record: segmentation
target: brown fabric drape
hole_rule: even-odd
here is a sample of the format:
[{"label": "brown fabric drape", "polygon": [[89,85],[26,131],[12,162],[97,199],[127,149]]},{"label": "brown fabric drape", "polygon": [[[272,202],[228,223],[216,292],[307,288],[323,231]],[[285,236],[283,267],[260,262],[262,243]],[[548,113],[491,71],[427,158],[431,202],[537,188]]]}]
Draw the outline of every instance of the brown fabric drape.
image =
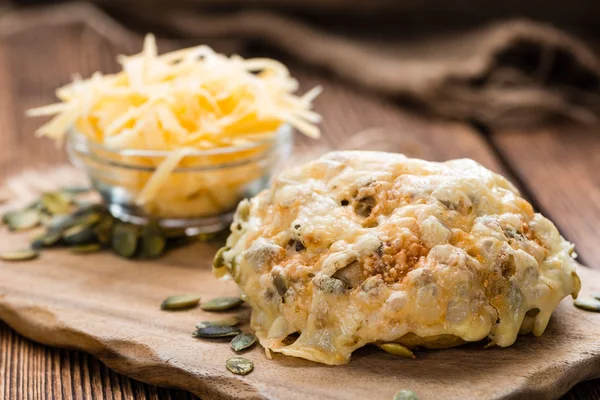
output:
[{"label": "brown fabric drape", "polygon": [[[566,33],[570,27],[587,34],[594,29],[600,7],[590,0],[554,1],[503,1],[389,0],[272,0],[218,1],[212,0],[128,1],[101,0],[97,2],[123,21],[135,21],[137,26],[199,41],[224,37],[242,43],[257,41],[282,51],[304,62],[329,70],[351,82],[385,95],[411,101],[445,117],[475,121],[493,129],[517,126],[523,127],[567,119],[587,123],[596,122],[600,116],[600,60],[583,39]],[[527,19],[503,19],[513,15],[521,15],[555,22],[565,29]]]},{"label": "brown fabric drape", "polygon": [[229,36],[254,39],[274,46],[306,62],[326,68],[351,81],[386,95],[398,96],[421,103],[437,113],[447,117],[476,121],[494,128],[535,125],[563,117],[587,123],[594,122],[600,114],[600,63],[594,53],[582,42],[557,29],[530,21],[510,21],[443,34],[366,40],[355,37],[342,36],[313,28],[309,25],[277,14],[261,12],[239,12],[229,15],[173,14],[161,19],[164,23],[182,35],[199,38]]}]

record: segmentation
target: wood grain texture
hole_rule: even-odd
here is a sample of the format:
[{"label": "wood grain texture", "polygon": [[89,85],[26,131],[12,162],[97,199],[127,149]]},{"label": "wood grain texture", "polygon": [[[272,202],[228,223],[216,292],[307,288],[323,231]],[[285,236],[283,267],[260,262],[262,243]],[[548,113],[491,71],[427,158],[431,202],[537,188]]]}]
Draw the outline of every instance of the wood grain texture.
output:
[{"label": "wood grain texture", "polygon": [[[119,52],[136,52],[141,42],[136,37],[121,37],[118,43],[106,39],[85,23],[65,23],[49,27],[28,27],[0,40],[0,176],[6,176],[29,166],[48,166],[65,160],[64,153],[57,151],[47,142],[35,139],[31,133],[40,121],[24,119],[23,113],[26,108],[53,101],[53,89],[69,81],[73,73],[80,73],[85,76],[96,70],[113,71],[116,67],[114,58]],[[317,103],[318,110],[323,113],[325,138],[317,145],[302,138],[296,146],[306,154],[309,148],[314,155],[335,148],[366,148],[402,152],[408,155],[436,160],[460,157],[470,157],[497,171],[504,172],[484,140],[464,125],[437,121],[425,121],[422,117],[412,116],[385,101],[348,89],[331,78],[326,78],[301,68],[295,68],[294,73],[300,77],[302,87],[307,88],[318,83],[325,85],[327,90]],[[117,399],[194,398],[186,393],[152,387],[116,374],[92,357],[79,352],[53,349],[32,342],[16,334],[4,324],[0,324],[0,398],[73,399]],[[599,398],[600,392],[598,380],[577,385],[567,396],[572,399]],[[48,343],[53,335],[42,335],[38,340]],[[110,365],[116,355],[110,353],[105,360]],[[0,283],[5,277],[0,272]]]},{"label": "wood grain texture", "polygon": [[187,392],[155,387],[121,376],[110,369],[93,357],[84,353],[44,346],[24,338],[16,333],[5,324],[0,322],[0,398],[5,399],[110,399],[119,400],[123,399],[147,400],[151,399],[180,400],[193,400],[198,398]]},{"label": "wood grain texture", "polygon": [[[80,349],[92,354],[117,371],[151,384],[181,388],[207,399],[299,399],[306,400],[364,398],[390,399],[398,389],[407,388],[414,390],[422,400],[437,399],[441,392],[446,399],[482,398],[497,399],[522,398],[546,398],[564,393],[579,380],[600,377],[600,314],[577,310],[569,300],[562,302],[543,337],[523,336],[510,348],[483,349],[483,342],[447,350],[418,352],[418,360],[402,360],[370,346],[356,351],[349,365],[329,367],[301,359],[274,354],[269,361],[259,345],[243,355],[256,363],[255,372],[242,378],[227,372],[223,364],[232,354],[227,341],[198,340],[190,336],[197,321],[215,318],[213,314],[196,309],[188,312],[164,312],[159,309],[160,301],[173,293],[200,293],[204,299],[236,294],[237,288],[233,282],[216,281],[212,276],[211,259],[219,243],[198,243],[173,251],[157,262],[121,260],[110,253],[78,257],[63,250],[46,251],[40,259],[24,263],[0,263],[0,318],[25,336],[47,345]],[[583,295],[600,290],[600,272],[582,267],[579,273],[584,284]],[[25,235],[11,235],[3,231],[0,235],[0,250],[22,243]],[[75,389],[90,393],[97,382],[80,380],[72,385]],[[250,309],[244,308],[241,313],[248,314]],[[17,389],[24,384],[16,381]]]},{"label": "wood grain texture", "polygon": [[516,131],[493,134],[491,139],[519,179],[527,187],[544,214],[555,222],[567,238],[576,244],[576,250],[581,256],[583,263],[593,268],[600,268],[600,127],[563,127],[552,129],[533,131]]}]

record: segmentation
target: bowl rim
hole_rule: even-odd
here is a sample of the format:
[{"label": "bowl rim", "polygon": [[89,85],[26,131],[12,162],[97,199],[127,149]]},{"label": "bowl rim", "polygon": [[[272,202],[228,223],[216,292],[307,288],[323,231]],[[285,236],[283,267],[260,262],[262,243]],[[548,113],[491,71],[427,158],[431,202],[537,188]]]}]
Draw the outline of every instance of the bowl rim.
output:
[{"label": "bowl rim", "polygon": [[[104,152],[127,157],[158,157],[163,158],[169,156],[173,150],[157,150],[133,148],[120,148],[110,147],[100,143],[93,141],[72,127],[68,132],[67,137],[67,143],[76,147],[78,151],[84,150],[86,153],[90,150],[99,150]],[[275,131],[273,136],[243,145],[237,146],[229,146],[203,150],[187,147],[186,157],[210,156],[227,155],[258,148],[264,145],[272,144],[284,139],[293,132],[290,124],[284,123]]]},{"label": "bowl rim", "polygon": [[[159,166],[150,166],[127,162],[136,158],[164,158],[171,154],[172,150],[120,149],[111,148],[92,141],[82,134],[71,128],[68,134],[66,146],[67,152],[72,163],[83,170],[87,169],[80,157],[85,157],[97,163],[113,167],[144,172],[154,172]],[[203,165],[175,168],[171,173],[205,172],[237,167],[267,159],[275,152],[286,151],[286,143],[293,145],[292,127],[285,123],[271,137],[241,146],[233,146],[204,150],[197,150],[191,149],[184,157],[209,157],[221,155],[230,155],[259,148],[267,144],[268,148],[250,157],[245,156],[237,159]],[[110,158],[110,154],[118,156],[122,159],[118,161]],[[109,156],[101,157],[99,151]],[[290,154],[282,154],[283,158]]]}]

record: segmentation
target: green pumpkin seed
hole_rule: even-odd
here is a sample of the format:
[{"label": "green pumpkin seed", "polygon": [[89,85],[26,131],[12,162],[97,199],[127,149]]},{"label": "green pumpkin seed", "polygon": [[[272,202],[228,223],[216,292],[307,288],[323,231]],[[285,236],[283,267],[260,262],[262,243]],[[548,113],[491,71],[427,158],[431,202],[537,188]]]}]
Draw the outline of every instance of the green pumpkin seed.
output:
[{"label": "green pumpkin seed", "polygon": [[64,223],[64,228],[70,227],[76,225],[84,225],[93,226],[97,224],[107,216],[107,210],[102,205],[98,204],[92,204],[92,205],[78,209],[74,213],[70,214]]},{"label": "green pumpkin seed", "polygon": [[201,298],[199,296],[192,294],[182,294],[168,297],[162,302],[160,306],[162,310],[178,310],[191,308],[195,306],[199,303]]},{"label": "green pumpkin seed", "polygon": [[404,345],[397,343],[384,343],[379,345],[380,348],[388,353],[405,358],[415,359],[416,357],[412,351]]},{"label": "green pumpkin seed", "polygon": [[205,326],[207,327],[198,328],[193,334],[194,337],[207,338],[215,338],[234,337],[240,334],[242,332],[239,328],[228,326]]},{"label": "green pumpkin seed", "polygon": [[73,224],[76,225],[80,225],[93,226],[100,222],[104,217],[103,213],[98,212],[94,211],[85,214],[81,216],[75,217],[73,219]]},{"label": "green pumpkin seed", "polygon": [[223,267],[224,265],[224,260],[223,253],[229,250],[229,247],[225,246],[226,247],[222,247],[217,251],[213,260],[213,269],[217,269]]},{"label": "green pumpkin seed", "polygon": [[44,225],[50,230],[62,231],[67,228],[71,226],[73,220],[71,216],[67,215],[58,215],[50,218]]},{"label": "green pumpkin seed", "polygon": [[36,227],[40,222],[40,213],[38,210],[30,209],[26,209],[24,210],[11,212],[6,216],[6,220],[10,230],[13,231],[18,231],[27,230]]},{"label": "green pumpkin seed", "polygon": [[213,266],[212,270],[215,277],[220,278],[226,275],[229,271],[224,261],[223,253],[229,250],[229,247],[221,247],[217,252],[213,260]]},{"label": "green pumpkin seed", "polygon": [[69,208],[71,208],[70,206],[73,205],[76,197],[76,194],[71,193],[67,191],[65,191],[61,189],[61,190],[55,193],[55,196],[59,198],[61,202],[63,202],[69,206]]},{"label": "green pumpkin seed", "polygon": [[112,233],[113,228],[114,220],[111,216],[105,216],[99,223],[94,226],[93,230],[98,240],[101,244],[108,245],[111,243]]},{"label": "green pumpkin seed", "polygon": [[48,225],[53,218],[51,215],[44,213],[40,213],[40,224],[45,227],[48,226]]},{"label": "green pumpkin seed", "polygon": [[5,212],[2,216],[2,218],[1,220],[3,224],[8,224],[9,221],[11,216],[12,215],[16,212],[14,211],[7,211],[9,212]]},{"label": "green pumpkin seed", "polygon": [[50,192],[42,194],[41,201],[43,207],[46,211],[52,215],[58,215],[69,214],[71,210],[70,201],[64,197],[61,193],[57,192]]},{"label": "green pumpkin seed", "polygon": [[80,206],[80,208],[72,214],[72,217],[77,218],[86,215],[90,213],[99,213],[103,215],[107,213],[108,212],[105,206],[101,204],[97,203],[91,203],[84,205]]},{"label": "green pumpkin seed", "polygon": [[595,298],[579,298],[574,301],[574,305],[579,308],[587,311],[600,312],[600,300],[599,300]]},{"label": "green pumpkin seed", "polygon": [[210,321],[203,321],[196,325],[197,330],[198,329],[203,328],[211,326],[225,326],[232,327],[240,323],[242,319],[238,316],[231,316],[229,317],[218,320]]},{"label": "green pumpkin seed", "polygon": [[299,336],[296,334],[292,334],[287,336],[285,337],[287,338],[282,339],[281,343],[286,346],[288,346],[292,344],[297,340]]},{"label": "green pumpkin seed", "polygon": [[75,205],[79,208],[87,208],[92,206],[97,203],[86,200],[82,200],[76,199],[74,201]]},{"label": "green pumpkin seed", "polygon": [[150,223],[144,227],[142,232],[141,243],[141,253],[142,257],[152,259],[160,257],[163,253],[166,245],[166,240],[162,232],[162,231],[157,223]]},{"label": "green pumpkin seed", "polygon": [[60,189],[60,192],[65,194],[74,195],[78,195],[86,193],[88,193],[92,190],[91,187],[81,186],[67,186]]},{"label": "green pumpkin seed", "polygon": [[49,247],[54,245],[59,242],[62,237],[62,232],[57,230],[50,229],[45,232],[34,240],[33,245],[35,247]]},{"label": "green pumpkin seed", "polygon": [[241,298],[237,297],[222,297],[220,298],[216,298],[209,301],[201,304],[200,308],[205,311],[224,311],[239,307],[243,302]]},{"label": "green pumpkin seed", "polygon": [[233,351],[237,352],[241,351],[250,347],[255,343],[257,339],[255,335],[251,333],[241,333],[233,338],[230,345]]},{"label": "green pumpkin seed", "polygon": [[418,397],[414,391],[404,389],[397,392],[394,396],[393,400],[418,400]]},{"label": "green pumpkin seed", "polygon": [[29,204],[25,209],[29,210],[33,210],[42,211],[42,204],[40,200],[38,199]]},{"label": "green pumpkin seed", "polygon": [[37,251],[42,249],[43,245],[40,240],[45,236],[46,232],[42,232],[35,235],[31,238],[31,240],[30,247],[35,250]]},{"label": "green pumpkin seed", "polygon": [[229,371],[237,375],[246,375],[251,372],[254,368],[254,364],[249,360],[243,357],[231,357],[226,362],[226,366]]},{"label": "green pumpkin seed", "polygon": [[102,250],[102,246],[101,244],[93,243],[95,244],[78,245],[70,247],[70,250],[75,253],[82,254],[93,253]]},{"label": "green pumpkin seed", "polygon": [[228,268],[225,266],[223,266],[219,268],[213,268],[212,273],[213,271],[213,276],[218,279],[219,279],[227,275],[229,272]]},{"label": "green pumpkin seed", "polygon": [[121,223],[117,223],[113,228],[112,247],[116,254],[126,258],[132,258],[136,252],[138,244],[138,231],[134,226]]},{"label": "green pumpkin seed", "polygon": [[72,227],[65,230],[62,234],[63,239],[67,245],[76,245],[89,244],[95,241],[96,237],[92,229],[88,225],[82,224],[80,225],[76,225]]},{"label": "green pumpkin seed", "polygon": [[38,257],[39,253],[35,250],[28,248],[30,249],[23,249],[8,251],[0,253],[0,259],[7,261],[19,261],[30,260]]},{"label": "green pumpkin seed", "polygon": [[67,230],[79,226],[83,228],[86,227],[93,231],[92,227],[96,226],[104,217],[103,213],[96,211],[88,211],[81,213],[78,211],[70,215],[60,215],[53,217],[52,221],[48,224],[49,229],[66,231]]},{"label": "green pumpkin seed", "polygon": [[231,266],[230,271],[231,276],[235,279],[237,275],[239,269],[237,263],[236,258],[234,257],[231,262]]},{"label": "green pumpkin seed", "polygon": [[7,224],[9,224],[11,219],[15,217],[19,218],[19,215],[28,212],[32,211],[36,211],[39,212],[40,210],[39,203],[40,205],[39,201],[36,201],[26,207],[23,208],[18,210],[13,210],[5,212],[2,216],[2,223]]}]

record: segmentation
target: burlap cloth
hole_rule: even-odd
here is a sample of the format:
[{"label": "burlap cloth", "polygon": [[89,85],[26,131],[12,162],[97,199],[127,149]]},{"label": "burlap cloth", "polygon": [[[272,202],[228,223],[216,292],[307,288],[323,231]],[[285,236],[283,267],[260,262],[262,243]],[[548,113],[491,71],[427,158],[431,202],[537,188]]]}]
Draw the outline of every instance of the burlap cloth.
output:
[{"label": "burlap cloth", "polygon": [[[173,36],[190,38],[192,43],[224,37],[242,43],[259,42],[288,54],[302,61],[333,72],[350,82],[382,94],[410,102],[445,117],[471,121],[493,129],[512,127],[526,127],[564,119],[593,124],[600,115],[600,60],[584,41],[549,25],[527,20],[510,20],[475,24],[472,17],[460,22],[458,16],[467,15],[465,5],[453,7],[449,4],[463,3],[429,0],[418,6],[419,2],[375,0],[282,0],[278,2],[263,0],[245,1],[241,4],[263,5],[257,8],[240,7],[238,1],[175,0],[164,2],[154,0],[118,2],[107,0],[97,1],[125,25],[134,21],[137,29],[159,30]],[[554,14],[573,21],[586,15],[586,8],[592,2],[581,0],[572,2],[581,9],[573,11],[566,1]],[[437,10],[431,26],[427,26],[427,13],[421,12],[411,22],[410,11]],[[544,11],[553,2],[532,2]],[[475,15],[485,13],[485,2],[479,2],[480,9]],[[231,7],[213,7],[226,3]],[[507,1],[514,6],[520,2]]]}]

